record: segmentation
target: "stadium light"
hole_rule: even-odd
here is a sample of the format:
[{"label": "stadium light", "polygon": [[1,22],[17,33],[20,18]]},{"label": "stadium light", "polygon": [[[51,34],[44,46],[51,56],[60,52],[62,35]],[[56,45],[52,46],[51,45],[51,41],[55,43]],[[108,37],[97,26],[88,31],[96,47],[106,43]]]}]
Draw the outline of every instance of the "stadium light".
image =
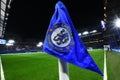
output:
[{"label": "stadium light", "polygon": [[85,35],[90,34],[88,33],[90,32],[86,31],[82,33],[84,34],[82,35]]},{"label": "stadium light", "polygon": [[8,43],[7,41],[6,46],[13,46],[15,42],[15,41],[11,39],[12,40],[8,40]]},{"label": "stadium light", "polygon": [[7,16],[9,16],[9,13],[6,13]]},{"label": "stadium light", "polygon": [[80,33],[77,35],[81,36],[83,34]]},{"label": "stadium light", "polygon": [[13,40],[8,40],[8,43],[12,44],[16,42]]},{"label": "stadium light", "polygon": [[98,30],[94,30],[89,33],[96,33],[97,31]]},{"label": "stadium light", "polygon": [[6,20],[8,20],[7,16],[5,19]]},{"label": "stadium light", "polygon": [[6,46],[13,46],[15,44],[10,43],[6,43]]},{"label": "stadium light", "polygon": [[114,22],[115,26],[120,28],[120,18],[118,18],[114,20]]},{"label": "stadium light", "polygon": [[94,33],[95,33],[98,31],[96,30],[91,31]]},{"label": "stadium light", "polygon": [[44,43],[40,42],[37,44],[37,47],[41,47],[43,44]]}]

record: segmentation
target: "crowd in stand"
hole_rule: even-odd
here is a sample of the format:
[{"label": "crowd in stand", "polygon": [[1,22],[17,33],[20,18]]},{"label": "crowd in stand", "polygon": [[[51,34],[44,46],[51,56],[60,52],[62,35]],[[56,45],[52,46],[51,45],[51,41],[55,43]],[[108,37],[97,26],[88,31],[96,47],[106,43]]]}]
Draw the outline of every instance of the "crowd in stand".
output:
[{"label": "crowd in stand", "polygon": [[18,53],[31,52],[37,52],[42,51],[42,47],[30,46],[26,45],[22,46],[24,45],[18,45],[20,46],[16,45],[12,46],[0,45],[0,54],[9,53]]}]

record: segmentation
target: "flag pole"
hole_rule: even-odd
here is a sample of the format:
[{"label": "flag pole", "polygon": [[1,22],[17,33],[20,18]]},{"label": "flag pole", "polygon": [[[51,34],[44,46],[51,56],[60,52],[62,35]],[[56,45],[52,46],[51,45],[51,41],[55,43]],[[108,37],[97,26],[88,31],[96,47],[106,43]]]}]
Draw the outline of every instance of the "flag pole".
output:
[{"label": "flag pole", "polygon": [[69,80],[69,75],[68,66],[67,62],[66,62],[62,60],[58,59],[59,72],[59,80]]},{"label": "flag pole", "polygon": [[106,57],[106,50],[104,50],[104,75],[103,80],[107,80],[107,70]]},{"label": "flag pole", "polygon": [[104,75],[103,80],[107,80],[107,65],[106,60],[107,62],[106,57],[106,51],[108,50],[109,52],[110,45],[104,45]]}]

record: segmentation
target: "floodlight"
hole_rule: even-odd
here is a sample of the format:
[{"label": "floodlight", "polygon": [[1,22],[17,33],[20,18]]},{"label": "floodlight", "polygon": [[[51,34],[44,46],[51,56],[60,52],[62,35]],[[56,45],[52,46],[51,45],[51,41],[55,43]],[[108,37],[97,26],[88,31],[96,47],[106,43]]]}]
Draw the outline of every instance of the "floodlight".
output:
[{"label": "floodlight", "polygon": [[90,32],[86,31],[82,33],[84,34],[82,35],[85,35],[90,34],[88,33]]},{"label": "floodlight", "polygon": [[7,42],[12,44],[16,41],[12,40],[8,40],[9,41]]},{"label": "floodlight", "polygon": [[8,20],[7,16],[5,19],[6,20]]},{"label": "floodlight", "polygon": [[80,33],[77,35],[81,36],[83,34]]},{"label": "floodlight", "polygon": [[115,26],[120,28],[120,18],[117,18],[115,21]]},{"label": "floodlight", "polygon": [[41,47],[43,44],[44,43],[40,42],[37,44],[37,47]]},{"label": "floodlight", "polygon": [[10,43],[6,43],[6,46],[13,46],[15,44]]},{"label": "floodlight", "polygon": [[94,30],[89,33],[96,33],[97,31],[98,30]]},{"label": "floodlight", "polygon": [[94,33],[95,33],[98,31],[96,30],[91,31]]},{"label": "floodlight", "polygon": [[9,16],[9,13],[6,13],[7,16]]},{"label": "floodlight", "polygon": [[10,8],[10,5],[8,5],[8,8]]}]

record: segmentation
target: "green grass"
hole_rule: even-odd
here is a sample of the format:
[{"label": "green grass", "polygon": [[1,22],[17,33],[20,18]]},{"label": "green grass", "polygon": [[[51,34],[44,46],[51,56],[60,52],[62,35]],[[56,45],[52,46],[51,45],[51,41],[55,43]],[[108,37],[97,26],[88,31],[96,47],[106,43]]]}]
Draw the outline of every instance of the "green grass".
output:
[{"label": "green grass", "polygon": [[[70,74],[70,80],[103,80],[103,77],[102,77],[98,74],[94,72],[87,70],[75,67],[76,66],[70,65],[70,70],[69,68]],[[102,72],[103,70],[103,50],[95,50],[93,51],[89,51],[94,60],[101,70]]]},{"label": "green grass", "polygon": [[120,80],[120,53],[116,54],[118,53],[112,52],[107,52],[107,60],[108,74],[108,80]]},{"label": "green grass", "polygon": [[[2,61],[5,74],[5,79],[8,80],[57,80],[59,79],[58,72],[58,59],[53,57],[54,56],[51,56],[47,54],[42,54],[38,53],[36,54],[23,54],[7,55],[2,55]],[[104,78],[102,77],[98,74],[94,72],[80,68],[77,67],[70,64],[69,63],[69,68],[70,80],[101,80]],[[103,71],[103,50],[96,50],[94,51],[90,51],[91,56],[92,56],[99,67],[100,67],[101,71]]]},{"label": "green grass", "polygon": [[58,80],[58,76],[57,73],[58,75],[57,69],[58,71],[57,64],[57,59],[45,54],[22,54],[20,55],[14,55],[2,56],[3,65],[4,69],[5,75],[6,80],[49,80],[47,79],[52,80]]},{"label": "green grass", "polygon": [[[0,66],[0,80],[1,78],[1,64]],[[1,55],[0,57],[1,59]]]}]

